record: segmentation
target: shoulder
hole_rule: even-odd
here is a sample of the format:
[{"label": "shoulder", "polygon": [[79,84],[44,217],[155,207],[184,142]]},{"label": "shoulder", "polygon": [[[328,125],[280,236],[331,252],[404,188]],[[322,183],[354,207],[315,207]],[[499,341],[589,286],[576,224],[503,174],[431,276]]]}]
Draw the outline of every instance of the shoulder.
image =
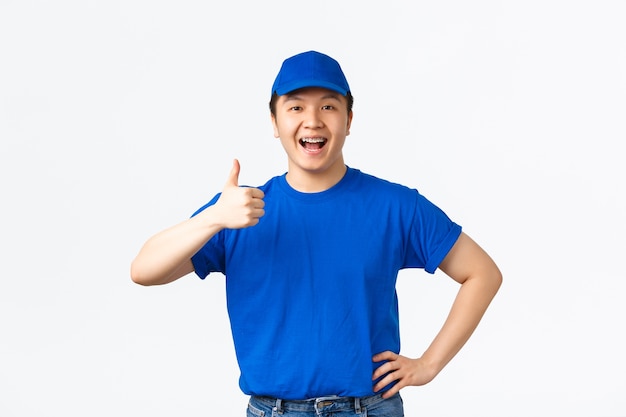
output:
[{"label": "shoulder", "polygon": [[406,215],[415,216],[427,217],[443,215],[447,217],[441,208],[435,204],[425,196],[419,192],[417,188],[412,187],[385,179],[353,169],[355,178],[354,182],[356,185],[352,188],[358,191],[360,201],[364,202],[369,207],[378,207],[385,210],[387,209],[398,210]]},{"label": "shoulder", "polygon": [[383,194],[400,198],[404,197],[405,198],[415,199],[418,193],[417,189],[395,182],[375,176],[371,174],[363,172],[355,168],[348,168],[353,172],[354,182],[360,190],[367,191],[372,194]]},{"label": "shoulder", "polygon": [[281,174],[273,177],[268,180],[263,184],[256,187],[263,191],[263,192],[267,194],[269,192],[277,188],[282,181],[284,181],[285,174]]}]

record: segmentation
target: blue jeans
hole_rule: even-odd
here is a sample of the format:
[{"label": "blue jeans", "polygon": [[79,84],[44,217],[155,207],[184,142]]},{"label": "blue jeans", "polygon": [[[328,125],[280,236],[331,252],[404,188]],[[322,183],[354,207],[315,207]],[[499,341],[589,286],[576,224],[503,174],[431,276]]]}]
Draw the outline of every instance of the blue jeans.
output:
[{"label": "blue jeans", "polygon": [[384,399],[379,395],[359,398],[341,397],[332,396],[300,401],[281,400],[264,397],[251,397],[247,409],[247,417],[348,417],[404,417],[403,404],[400,394],[396,394],[388,399]]}]

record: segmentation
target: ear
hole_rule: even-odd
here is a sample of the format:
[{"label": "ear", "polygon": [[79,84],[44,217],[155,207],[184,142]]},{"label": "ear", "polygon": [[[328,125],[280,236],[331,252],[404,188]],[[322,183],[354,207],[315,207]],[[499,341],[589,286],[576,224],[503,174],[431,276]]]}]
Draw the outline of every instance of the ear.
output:
[{"label": "ear", "polygon": [[271,117],[271,121],[273,126],[274,136],[275,138],[279,138],[280,136],[277,124],[275,115],[271,113],[270,112]]},{"label": "ear", "polygon": [[353,111],[350,111],[349,115],[348,113],[348,117],[346,131],[346,136],[350,135],[350,129],[352,121],[353,115]]}]

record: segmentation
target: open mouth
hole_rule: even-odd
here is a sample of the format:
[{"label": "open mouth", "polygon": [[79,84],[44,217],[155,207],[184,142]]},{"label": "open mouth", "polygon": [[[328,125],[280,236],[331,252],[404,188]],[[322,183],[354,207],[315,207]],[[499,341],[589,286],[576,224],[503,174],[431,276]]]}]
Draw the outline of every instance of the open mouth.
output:
[{"label": "open mouth", "polygon": [[327,141],[327,139],[326,138],[318,137],[304,137],[299,140],[300,145],[304,147],[305,149],[310,150],[318,150],[324,147]]}]

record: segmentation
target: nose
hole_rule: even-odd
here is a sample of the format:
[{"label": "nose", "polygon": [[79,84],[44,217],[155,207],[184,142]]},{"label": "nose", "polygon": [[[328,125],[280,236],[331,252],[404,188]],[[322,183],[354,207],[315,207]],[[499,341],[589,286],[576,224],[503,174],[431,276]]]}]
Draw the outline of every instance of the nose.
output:
[{"label": "nose", "polygon": [[323,125],[323,123],[319,110],[315,109],[310,109],[312,110],[307,111],[305,117],[304,123],[304,127],[312,129],[321,128]]}]

